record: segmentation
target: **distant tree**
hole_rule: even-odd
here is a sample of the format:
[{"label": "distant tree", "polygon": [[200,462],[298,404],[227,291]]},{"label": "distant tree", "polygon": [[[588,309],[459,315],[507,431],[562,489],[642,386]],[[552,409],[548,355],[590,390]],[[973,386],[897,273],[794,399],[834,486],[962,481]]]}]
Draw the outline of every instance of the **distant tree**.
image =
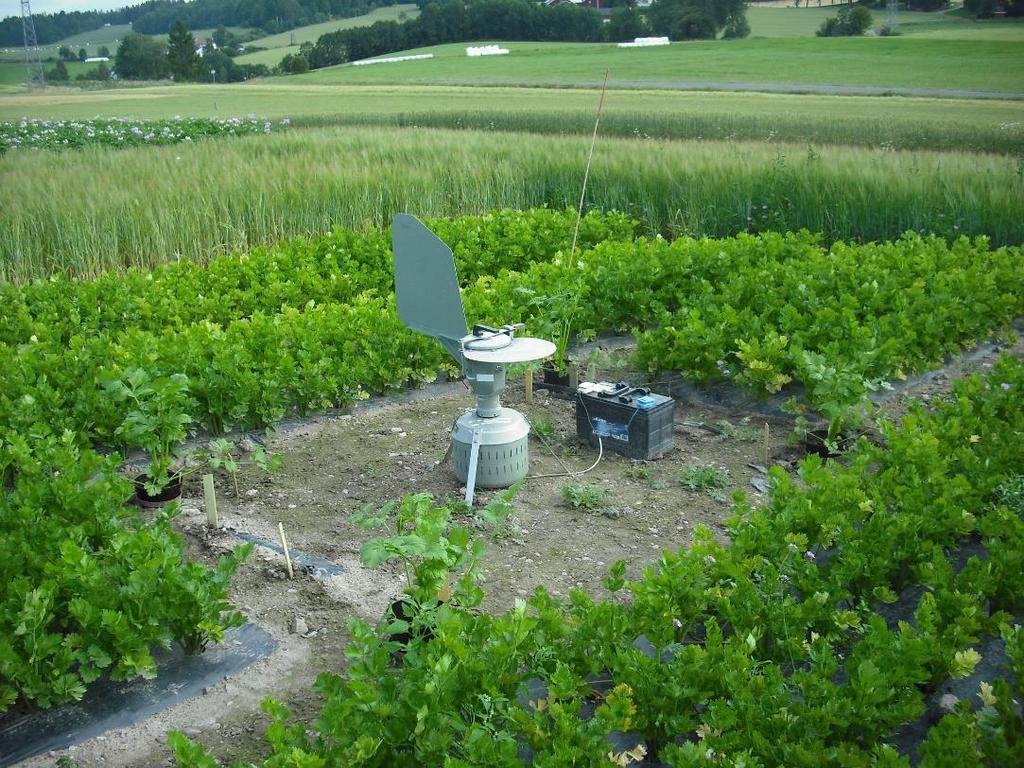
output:
[{"label": "distant tree", "polygon": [[260,64],[245,64],[237,67],[241,80],[248,80],[259,77],[265,77],[270,75],[270,70],[266,65]]},{"label": "distant tree", "polygon": [[714,39],[722,29],[729,26],[739,30],[741,18],[745,20],[746,4],[745,0],[655,0],[648,13],[648,20],[654,32],[661,35],[666,35],[674,39]]},{"label": "distant tree", "polygon": [[447,0],[440,9],[449,40],[462,41],[469,39],[469,25],[466,8],[462,0]]},{"label": "distant tree", "polygon": [[225,52],[207,47],[202,58],[202,70],[199,79],[203,81],[213,80],[218,83],[226,83],[238,78],[232,77],[237,66]]},{"label": "distant tree", "polygon": [[722,31],[722,37],[725,39],[737,39],[749,37],[751,29],[745,13],[741,15],[732,17],[726,24]]},{"label": "distant tree", "polygon": [[447,32],[441,12],[440,6],[435,2],[428,2],[421,10],[418,22],[419,31],[417,44],[422,46],[433,45],[445,41]]},{"label": "distant tree", "polygon": [[197,53],[195,39],[184,23],[179,19],[172,28],[169,36],[167,58],[170,72],[176,81],[196,80],[203,68],[202,59]]},{"label": "distant tree", "polygon": [[221,24],[214,32],[212,37],[213,41],[218,48],[224,48],[232,46],[234,42],[234,36]]},{"label": "distant tree", "polygon": [[356,30],[344,30],[334,33],[329,33],[321,36],[317,41],[309,59],[312,68],[319,68],[349,62],[349,36],[342,33]]},{"label": "distant tree", "polygon": [[98,56],[110,58],[110,51],[108,47],[104,45],[99,47],[97,52]]},{"label": "distant tree", "polygon": [[873,20],[870,11],[862,6],[853,6],[847,5],[840,10],[838,16],[826,18],[816,32],[817,36],[825,37],[834,36],[862,36],[866,30],[870,28]]},{"label": "distant tree", "polygon": [[983,0],[964,0],[964,10],[974,15],[978,18],[988,18],[993,16],[1000,5],[1001,5],[1007,16],[1012,18],[1024,16],[1024,0]]},{"label": "distant tree", "polygon": [[57,82],[66,82],[70,79],[66,65],[63,59],[59,59],[53,69],[48,71],[45,76],[48,81]]},{"label": "distant tree", "polygon": [[284,74],[301,74],[310,71],[310,64],[307,58],[300,54],[287,54],[281,61],[279,68]]},{"label": "distant tree", "polygon": [[79,74],[76,78],[77,81],[106,81],[111,79],[111,70],[104,62],[100,62],[97,67],[83,74]]},{"label": "distant tree", "polygon": [[208,47],[205,51],[202,60],[202,68],[199,79],[205,81],[213,81],[220,83],[237,82],[268,75],[270,70],[264,65],[238,65],[226,52]]},{"label": "distant tree", "polygon": [[87,57],[88,59],[88,51],[84,48],[80,48],[78,52],[78,60],[84,62]]},{"label": "distant tree", "polygon": [[115,66],[118,77],[130,80],[153,80],[165,78],[169,73],[169,67],[165,46],[154,38],[137,34],[128,34],[121,40],[115,58]]},{"label": "distant tree", "polygon": [[620,6],[614,8],[606,28],[609,40],[613,42],[626,42],[645,35],[648,29],[643,15],[637,9],[626,6]]},{"label": "distant tree", "polygon": [[973,14],[977,18],[984,18],[993,16],[996,4],[994,0],[964,0],[964,10]]},{"label": "distant tree", "polygon": [[74,58],[74,55],[70,47],[66,45],[59,46],[58,52],[59,58],[66,61]]}]

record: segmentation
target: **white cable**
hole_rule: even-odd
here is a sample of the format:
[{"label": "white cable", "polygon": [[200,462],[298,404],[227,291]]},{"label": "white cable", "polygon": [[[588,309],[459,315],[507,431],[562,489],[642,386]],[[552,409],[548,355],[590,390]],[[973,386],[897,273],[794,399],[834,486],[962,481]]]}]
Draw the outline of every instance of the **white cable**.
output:
[{"label": "white cable", "polygon": [[[526,480],[535,479],[561,477],[578,477],[591,471],[600,463],[603,455],[603,441],[598,436],[599,448],[599,454],[596,460],[591,466],[584,470],[576,472],[569,470],[566,466],[566,472],[560,473],[555,473],[527,476]],[[557,459],[565,466],[565,465],[551,450],[552,454]]]}]

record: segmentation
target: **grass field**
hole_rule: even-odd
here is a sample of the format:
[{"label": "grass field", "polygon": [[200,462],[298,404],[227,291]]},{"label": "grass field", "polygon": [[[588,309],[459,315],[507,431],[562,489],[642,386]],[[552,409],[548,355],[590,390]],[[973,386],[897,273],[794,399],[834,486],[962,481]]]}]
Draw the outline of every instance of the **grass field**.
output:
[{"label": "grass field", "polygon": [[598,85],[606,68],[613,86],[656,87],[681,82],[729,82],[818,84],[889,87],[962,89],[1003,92],[1024,91],[1024,61],[1019,43],[1000,41],[935,40],[893,37],[887,38],[789,38],[685,43],[644,49],[623,49],[604,44],[509,43],[510,56],[468,58],[461,43],[414,50],[434,54],[434,59],[359,67],[343,66],[329,68],[294,77],[302,83],[370,83],[582,85]]},{"label": "grass field", "polygon": [[[593,91],[572,89],[385,86],[336,86],[302,85],[280,80],[229,86],[183,86],[91,91],[49,88],[45,93],[0,95],[0,121],[24,118],[70,119],[87,115],[165,118],[174,116],[233,117],[251,113],[276,119],[288,117],[298,124],[349,124],[372,123],[530,131],[538,133],[590,133],[597,96]],[[677,138],[770,140],[859,146],[975,150],[1013,154],[1024,154],[1024,104],[1012,101],[671,91],[614,90],[607,94],[601,135]]]},{"label": "grass field", "polygon": [[333,20],[319,24],[301,27],[290,31],[257,39],[251,44],[266,48],[277,48],[305,42],[314,42],[324,34],[360,26],[367,26],[378,21],[388,21],[406,18],[412,19],[420,14],[416,4],[399,4],[373,9],[367,14],[350,18]]},{"label": "grass field", "polygon": [[[897,26],[902,35],[937,37],[946,39],[989,40],[1013,40],[1024,41],[1024,24],[1019,22],[977,21],[950,13],[929,13],[900,11],[897,16]],[[750,24],[752,37],[778,38],[783,37],[812,37],[825,19],[837,15],[838,7],[763,8],[750,6],[747,10],[747,17]],[[873,27],[878,28],[886,23],[887,15],[884,9],[872,9]]]},{"label": "grass field", "polygon": [[[0,62],[0,85],[19,85],[23,86],[26,81],[26,68],[23,62]],[[83,74],[96,68],[98,65],[94,63],[87,63],[76,61],[70,61],[65,64],[72,82],[78,74]],[[56,62],[43,62],[44,71],[48,72],[56,66]]]},{"label": "grass field", "polygon": [[[63,153],[13,152],[0,160],[0,207],[9,223],[0,230],[0,279],[44,275],[55,269],[85,274],[128,264],[147,264],[181,257],[202,259],[222,250],[330,230],[333,226],[384,226],[396,210],[432,215],[481,212],[494,207],[569,206],[577,204],[588,142],[585,137],[547,137],[542,141],[525,134],[420,129],[326,128],[169,147]],[[1020,216],[1024,182],[1015,159],[958,153],[906,152],[733,142],[676,142],[602,138],[594,158],[587,200],[590,206],[627,210],[640,218],[648,232],[730,234],[747,229],[811,229],[828,238],[886,239],[910,229],[947,233],[985,233],[998,243],[1024,241],[1024,220]],[[88,186],[95,179],[117,180],[98,189]]]}]

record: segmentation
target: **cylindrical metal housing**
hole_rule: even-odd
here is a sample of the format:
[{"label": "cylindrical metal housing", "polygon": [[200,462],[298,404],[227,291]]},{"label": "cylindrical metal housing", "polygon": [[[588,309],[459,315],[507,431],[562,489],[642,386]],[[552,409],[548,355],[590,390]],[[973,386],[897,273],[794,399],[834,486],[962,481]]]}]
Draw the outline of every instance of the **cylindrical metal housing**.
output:
[{"label": "cylindrical metal housing", "polygon": [[516,410],[502,407],[497,415],[492,417],[480,417],[475,409],[467,411],[456,421],[452,434],[453,457],[456,475],[460,482],[467,483],[471,451],[475,432],[480,434],[475,487],[494,488],[507,487],[524,478],[528,470],[528,440],[529,426],[524,416]]}]

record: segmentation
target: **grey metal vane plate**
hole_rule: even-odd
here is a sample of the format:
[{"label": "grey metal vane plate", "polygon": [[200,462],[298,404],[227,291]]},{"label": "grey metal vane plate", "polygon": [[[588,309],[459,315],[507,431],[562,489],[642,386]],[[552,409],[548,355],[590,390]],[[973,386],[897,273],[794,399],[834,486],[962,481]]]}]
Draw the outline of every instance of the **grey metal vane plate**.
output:
[{"label": "grey metal vane plate", "polygon": [[399,317],[408,328],[443,339],[458,340],[467,335],[468,329],[462,304],[452,250],[413,215],[398,214],[393,217],[393,242],[396,300]]}]

